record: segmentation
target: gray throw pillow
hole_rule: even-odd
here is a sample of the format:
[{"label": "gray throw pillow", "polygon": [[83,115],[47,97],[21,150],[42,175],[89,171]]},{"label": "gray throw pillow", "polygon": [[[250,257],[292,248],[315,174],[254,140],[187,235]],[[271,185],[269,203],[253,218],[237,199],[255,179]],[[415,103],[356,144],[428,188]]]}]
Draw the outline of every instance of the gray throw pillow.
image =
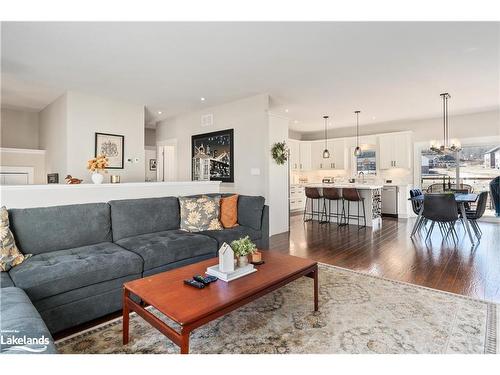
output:
[{"label": "gray throw pillow", "polygon": [[223,228],[219,220],[220,214],[220,197],[218,196],[214,197],[202,196],[200,197],[179,197],[180,209],[180,229],[189,231],[190,232],[196,232],[208,230],[222,230]]}]

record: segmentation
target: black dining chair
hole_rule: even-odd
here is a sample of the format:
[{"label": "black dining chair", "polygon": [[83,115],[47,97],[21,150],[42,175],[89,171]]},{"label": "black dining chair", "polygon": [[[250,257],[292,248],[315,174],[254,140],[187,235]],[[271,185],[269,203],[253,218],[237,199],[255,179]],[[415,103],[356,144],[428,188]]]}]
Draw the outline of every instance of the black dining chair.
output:
[{"label": "black dining chair", "polygon": [[[415,200],[411,200],[412,208],[413,212],[418,216],[420,212],[423,203],[424,202]],[[410,198],[414,198],[418,196],[422,196],[423,194],[422,190],[418,189],[411,189],[410,192]],[[417,229],[415,230],[419,230],[425,225],[427,221],[423,216],[417,224]]]},{"label": "black dining chair", "polygon": [[427,234],[426,240],[431,236],[435,223],[437,223],[445,240],[451,232],[454,241],[458,236],[455,230],[455,223],[459,218],[458,207],[453,194],[426,194],[424,197],[424,206],[422,216],[432,222]]},{"label": "black dining chair", "polygon": [[477,222],[477,220],[481,218],[484,214],[486,209],[488,196],[488,191],[484,191],[479,194],[477,201],[476,208],[475,210],[466,210],[466,217],[469,221],[478,239],[482,236],[482,231]]}]

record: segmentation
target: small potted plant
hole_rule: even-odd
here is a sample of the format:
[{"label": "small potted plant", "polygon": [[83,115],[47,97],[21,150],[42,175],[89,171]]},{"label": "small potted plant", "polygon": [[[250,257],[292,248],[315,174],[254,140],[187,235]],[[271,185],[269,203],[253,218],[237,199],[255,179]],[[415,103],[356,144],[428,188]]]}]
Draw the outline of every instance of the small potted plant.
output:
[{"label": "small potted plant", "polygon": [[247,236],[231,242],[231,247],[238,259],[238,263],[239,267],[243,267],[248,265],[248,255],[254,253],[257,249],[255,244],[250,240],[249,236]]},{"label": "small potted plant", "polygon": [[103,176],[100,172],[106,172],[105,169],[108,165],[108,160],[106,156],[104,155],[99,155],[87,161],[87,169],[92,173],[91,177],[94,184],[101,184],[103,180]]}]

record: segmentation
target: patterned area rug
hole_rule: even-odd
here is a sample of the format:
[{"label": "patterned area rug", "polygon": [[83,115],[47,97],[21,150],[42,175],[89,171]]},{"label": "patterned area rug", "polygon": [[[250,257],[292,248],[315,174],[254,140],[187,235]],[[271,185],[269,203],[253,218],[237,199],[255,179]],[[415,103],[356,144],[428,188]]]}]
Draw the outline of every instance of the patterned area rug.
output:
[{"label": "patterned area rug", "polygon": [[[302,278],[194,331],[190,336],[190,353],[410,353],[496,353],[498,340],[497,325],[499,309],[495,304],[413,285],[384,279],[327,265],[320,264],[320,312],[313,312],[312,279]],[[130,320],[130,344],[122,346],[121,317],[59,341],[55,344],[61,353],[179,353],[178,347],[134,313]]]}]

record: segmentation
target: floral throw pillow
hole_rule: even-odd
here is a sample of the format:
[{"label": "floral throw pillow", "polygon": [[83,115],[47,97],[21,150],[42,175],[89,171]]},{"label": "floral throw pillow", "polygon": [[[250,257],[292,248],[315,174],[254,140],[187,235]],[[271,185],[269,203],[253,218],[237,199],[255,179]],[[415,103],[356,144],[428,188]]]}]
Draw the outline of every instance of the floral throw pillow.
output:
[{"label": "floral throw pillow", "polygon": [[203,196],[199,197],[179,197],[180,207],[180,229],[195,232],[209,230],[222,230],[223,228],[219,220],[220,210],[220,197],[214,197]]},{"label": "floral throw pillow", "polygon": [[16,246],[14,238],[12,233],[9,228],[10,224],[9,221],[8,212],[5,206],[0,207],[0,217],[1,221],[0,226],[0,239],[1,243],[0,262],[0,271],[9,271],[9,269],[15,266],[20,264],[32,255],[23,255]]}]

